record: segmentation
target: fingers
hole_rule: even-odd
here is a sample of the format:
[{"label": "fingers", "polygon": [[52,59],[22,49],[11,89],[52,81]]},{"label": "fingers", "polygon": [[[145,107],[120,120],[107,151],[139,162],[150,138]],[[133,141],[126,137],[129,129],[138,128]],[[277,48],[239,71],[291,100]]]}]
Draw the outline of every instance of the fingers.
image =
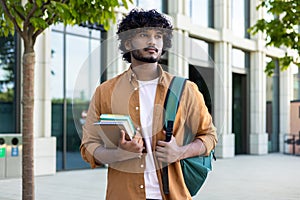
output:
[{"label": "fingers", "polygon": [[167,152],[163,151],[163,149],[160,149],[158,147],[155,153],[156,156],[159,161],[164,162],[168,162],[168,156]]},{"label": "fingers", "polygon": [[136,136],[131,140],[130,141],[126,140],[125,135],[126,134],[124,130],[121,130],[121,133],[119,146],[120,148],[129,152],[141,154],[143,150],[143,141],[141,137],[137,136]]},{"label": "fingers", "polygon": [[142,136],[140,132],[138,131],[136,131],[134,138],[142,138]]},{"label": "fingers", "polygon": [[136,143],[143,144],[142,136],[140,132],[138,131],[136,131],[136,133],[134,137],[134,139],[138,142]]},{"label": "fingers", "polygon": [[123,130],[121,130],[120,143],[122,143],[126,142],[125,137],[125,131]]},{"label": "fingers", "polygon": [[167,142],[161,141],[157,141],[157,146],[165,147],[167,144]]},{"label": "fingers", "polygon": [[164,147],[167,146],[172,143],[175,139],[175,138],[172,134],[171,139],[169,142],[166,142],[161,140],[157,141],[157,145],[160,146]]}]

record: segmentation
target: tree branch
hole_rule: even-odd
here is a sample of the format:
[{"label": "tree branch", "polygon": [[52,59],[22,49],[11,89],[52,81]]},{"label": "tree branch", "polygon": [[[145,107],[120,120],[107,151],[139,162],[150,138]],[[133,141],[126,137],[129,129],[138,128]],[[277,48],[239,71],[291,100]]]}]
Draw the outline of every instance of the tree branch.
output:
[{"label": "tree branch", "polygon": [[39,29],[33,34],[32,38],[35,43],[35,41],[36,39],[38,35],[39,35],[46,29],[41,29],[43,28]]},{"label": "tree branch", "polygon": [[9,11],[9,10],[5,1],[4,0],[0,0],[1,3],[4,11],[5,13],[13,23],[15,27],[15,28],[22,38],[24,38],[23,32],[19,26],[16,20],[11,14]]},{"label": "tree branch", "polygon": [[[52,15],[52,16],[47,18],[46,22],[49,26],[53,24],[54,20],[57,16],[57,14],[55,13],[53,14]],[[34,42],[39,34],[40,35],[45,29],[39,29],[33,34],[32,38]],[[49,4],[50,4],[50,0],[46,1],[48,2],[43,3],[42,8],[43,9],[42,11],[43,13],[46,9],[46,7],[45,6]],[[66,3],[70,0],[62,0],[61,4],[62,3]],[[58,0],[57,0],[58,2],[60,1]]]},{"label": "tree branch", "polygon": [[[46,22],[50,27],[52,25],[54,20],[57,16],[56,12],[55,14],[52,15],[52,17],[49,17]],[[35,40],[39,34],[40,34],[46,29],[38,29],[33,35],[33,39]]]},{"label": "tree branch", "polygon": [[30,19],[33,15],[35,11],[36,11],[38,7],[36,3],[35,2],[32,8],[28,14],[26,18],[26,20],[24,20],[24,30],[26,30],[29,25],[30,21]]},{"label": "tree branch", "polygon": [[21,15],[23,14],[19,12],[15,7],[16,6],[12,6],[12,7],[14,10],[23,21],[25,21],[25,16],[23,15]]},{"label": "tree branch", "polygon": [[[52,25],[54,20],[57,16],[57,15],[55,12],[50,18],[49,16],[47,20],[46,21],[46,22],[49,26]],[[38,29],[33,35],[33,40],[36,40],[37,36],[41,34],[45,29]],[[44,12],[46,8],[45,9],[45,5],[50,4],[50,0],[46,1],[48,2],[43,3],[42,9],[43,7],[43,12]],[[61,4],[62,3],[66,3],[70,0],[62,0]],[[60,1],[58,0],[57,0],[58,2]]]},{"label": "tree branch", "polygon": [[42,11],[43,14],[46,9],[46,7],[45,6],[49,4],[50,4],[50,0],[48,0],[48,1],[43,3],[41,7]]}]

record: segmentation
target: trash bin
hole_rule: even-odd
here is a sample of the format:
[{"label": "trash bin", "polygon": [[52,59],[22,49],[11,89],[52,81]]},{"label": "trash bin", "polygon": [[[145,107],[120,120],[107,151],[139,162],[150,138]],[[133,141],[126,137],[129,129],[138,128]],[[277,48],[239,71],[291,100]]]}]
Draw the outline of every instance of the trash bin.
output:
[{"label": "trash bin", "polygon": [[22,170],[22,135],[20,134],[9,134],[11,135],[6,135],[6,140],[7,138],[6,145],[7,143],[6,150],[6,178],[14,178],[21,177],[22,173],[21,168]]},{"label": "trash bin", "polygon": [[6,172],[6,138],[4,136],[0,136],[0,179],[4,179],[6,175],[5,176]]}]

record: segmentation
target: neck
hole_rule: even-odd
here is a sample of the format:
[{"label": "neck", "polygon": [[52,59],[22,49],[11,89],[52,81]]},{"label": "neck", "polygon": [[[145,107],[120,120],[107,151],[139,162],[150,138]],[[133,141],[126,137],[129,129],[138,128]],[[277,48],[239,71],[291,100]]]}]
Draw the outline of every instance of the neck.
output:
[{"label": "neck", "polygon": [[131,67],[134,72],[136,75],[138,80],[145,81],[153,80],[159,76],[158,69],[158,65],[156,61],[156,63],[152,63],[136,62],[132,62]]}]

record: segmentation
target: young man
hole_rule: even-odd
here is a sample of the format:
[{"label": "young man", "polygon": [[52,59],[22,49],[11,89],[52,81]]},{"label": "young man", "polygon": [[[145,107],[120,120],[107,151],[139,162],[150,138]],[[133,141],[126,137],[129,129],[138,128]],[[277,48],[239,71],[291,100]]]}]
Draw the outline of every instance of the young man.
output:
[{"label": "young man", "polygon": [[[81,150],[82,158],[90,163],[92,168],[102,164],[109,164],[108,173],[106,199],[111,200],[127,200],[164,199],[192,199],[185,185],[180,166],[180,159],[201,155],[207,155],[215,146],[217,141],[216,132],[202,95],[195,84],[189,81],[185,85],[174,124],[173,135],[170,142],[165,142],[165,133],[163,126],[164,102],[168,88],[173,76],[163,70],[158,61],[166,49],[171,47],[172,31],[172,25],[163,15],[154,10],[146,11],[133,9],[120,23],[117,31],[120,41],[120,49],[125,60],[131,64],[129,69],[114,78],[103,83],[97,88],[91,101],[83,131]],[[125,140],[125,132],[122,131],[118,147],[114,149],[105,149],[101,138],[97,132],[97,127],[92,124],[99,120],[99,116],[104,113],[123,114],[130,115],[135,125],[137,135],[130,141]],[[168,163],[169,181],[169,194],[165,195],[163,191],[162,178],[162,163]],[[183,146],[184,131],[190,130],[194,137],[191,143]]]}]

